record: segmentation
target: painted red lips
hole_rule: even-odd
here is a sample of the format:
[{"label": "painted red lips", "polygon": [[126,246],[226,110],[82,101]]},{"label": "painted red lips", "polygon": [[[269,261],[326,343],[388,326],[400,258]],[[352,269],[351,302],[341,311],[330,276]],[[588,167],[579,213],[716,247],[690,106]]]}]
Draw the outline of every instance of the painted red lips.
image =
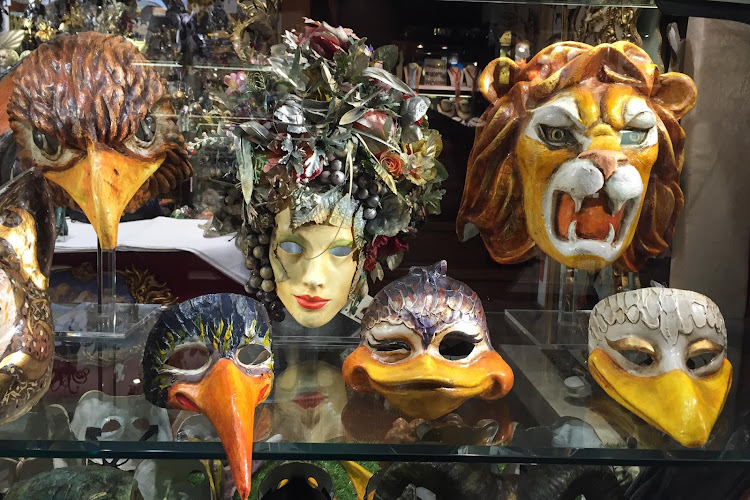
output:
[{"label": "painted red lips", "polygon": [[319,309],[325,306],[329,301],[329,299],[325,299],[316,296],[314,297],[308,295],[300,296],[295,295],[295,297],[300,306],[306,309],[315,310]]}]

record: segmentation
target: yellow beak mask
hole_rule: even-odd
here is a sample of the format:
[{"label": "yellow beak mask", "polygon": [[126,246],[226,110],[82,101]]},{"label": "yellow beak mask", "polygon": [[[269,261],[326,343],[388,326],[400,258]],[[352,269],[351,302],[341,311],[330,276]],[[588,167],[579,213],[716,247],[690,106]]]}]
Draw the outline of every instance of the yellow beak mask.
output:
[{"label": "yellow beak mask", "polygon": [[666,433],[686,447],[697,447],[705,444],[724,405],[732,380],[732,366],[726,358],[727,336],[724,319],[715,303],[706,297],[695,292],[665,288],[647,288],[617,294],[599,302],[592,311],[589,323],[589,369],[594,379],[612,398],[656,428]]},{"label": "yellow beak mask", "polygon": [[446,276],[446,262],[442,261],[432,266],[411,268],[409,275],[388,285],[375,296],[373,304],[366,310],[362,321],[361,344],[346,360],[342,369],[345,382],[357,392],[379,392],[396,408],[409,417],[432,419],[449,413],[471,397],[489,400],[500,398],[508,393],[513,383],[513,374],[509,366],[491,346],[482,305],[476,293],[463,283]]}]

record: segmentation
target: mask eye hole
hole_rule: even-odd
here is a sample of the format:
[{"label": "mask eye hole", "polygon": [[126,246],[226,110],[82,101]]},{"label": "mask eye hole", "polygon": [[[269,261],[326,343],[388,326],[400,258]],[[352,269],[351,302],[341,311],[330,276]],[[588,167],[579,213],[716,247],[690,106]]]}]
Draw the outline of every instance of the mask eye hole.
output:
[{"label": "mask eye hole", "polygon": [[256,366],[265,362],[271,358],[271,355],[270,351],[260,344],[249,344],[242,347],[236,351],[235,356],[236,360],[241,364],[245,366]]},{"label": "mask eye hole", "polygon": [[62,150],[62,146],[57,138],[36,128],[33,128],[32,135],[35,146],[50,160],[55,160],[60,157]]},{"label": "mask eye hole", "polygon": [[686,365],[688,369],[692,371],[701,369],[705,367],[711,363],[718,355],[718,353],[712,352],[704,352],[702,353],[696,354],[690,357],[686,361]]},{"label": "mask eye hole", "polygon": [[166,362],[166,365],[181,370],[200,370],[209,366],[210,360],[210,354],[206,346],[201,344],[190,344],[177,347]]},{"label": "mask eye hole", "polygon": [[340,257],[344,257],[348,256],[352,253],[352,249],[350,247],[344,246],[337,246],[335,247],[330,249],[329,253],[334,256]]},{"label": "mask eye hole", "polygon": [[135,135],[135,137],[141,146],[147,146],[153,143],[156,133],[156,128],[157,126],[156,119],[149,113],[140,123]]},{"label": "mask eye hole", "polygon": [[709,339],[705,338],[696,341],[689,345],[687,350],[685,363],[687,368],[692,371],[704,372],[707,366],[714,364],[718,370],[718,364],[713,362],[723,353],[725,348],[721,345]]},{"label": "mask eye hole", "polygon": [[120,429],[121,425],[118,420],[113,419],[109,419],[111,420],[107,420],[101,428],[103,433],[104,432],[113,432]]},{"label": "mask eye hole", "polygon": [[142,417],[135,419],[132,423],[133,427],[139,430],[144,432],[148,430],[149,429],[151,425],[148,419]]},{"label": "mask eye hole", "polygon": [[540,127],[541,135],[547,144],[556,148],[563,147],[573,146],[577,144],[577,142],[571,131],[565,128],[541,124]]},{"label": "mask eye hole", "polygon": [[620,350],[619,353],[626,359],[632,363],[640,367],[647,367],[652,365],[655,361],[652,355],[649,353],[637,350]]},{"label": "mask eye hole", "polygon": [[441,340],[439,346],[439,351],[442,357],[449,360],[459,360],[468,357],[473,351],[477,342],[477,339],[463,332],[458,331],[454,331],[446,334]]},{"label": "mask eye hole", "polygon": [[292,254],[300,254],[304,252],[304,248],[296,242],[290,241],[284,241],[279,244],[279,247],[286,252]]},{"label": "mask eye hole", "polygon": [[406,341],[397,339],[387,339],[381,340],[371,336],[367,341],[370,348],[375,352],[376,356],[387,362],[396,362],[401,361],[407,358],[411,355],[412,349]]},{"label": "mask eye hole", "polygon": [[618,352],[624,358],[635,366],[643,368],[649,367],[660,360],[659,353],[652,344],[643,339],[634,336],[614,340],[606,339],[610,348]]},{"label": "mask eye hole", "polygon": [[648,130],[631,129],[627,129],[622,131],[621,136],[621,140],[620,142],[622,146],[635,146],[639,145],[643,143],[647,136]]}]

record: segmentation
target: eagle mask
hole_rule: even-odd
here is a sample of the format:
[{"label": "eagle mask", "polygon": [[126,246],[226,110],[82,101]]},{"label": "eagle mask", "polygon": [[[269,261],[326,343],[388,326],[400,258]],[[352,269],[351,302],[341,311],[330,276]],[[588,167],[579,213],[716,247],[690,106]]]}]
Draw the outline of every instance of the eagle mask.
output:
[{"label": "eagle mask", "polygon": [[[109,250],[116,248],[118,224],[123,213],[136,211],[149,199],[174,189],[192,174],[183,138],[177,128],[175,116],[162,80],[133,44],[122,37],[91,32],[59,37],[35,50],[0,83],[0,99],[8,94],[7,121],[14,134],[20,170],[38,169],[51,181],[55,205],[82,210],[95,229],[102,249]],[[0,115],[0,130],[7,118]]]}]

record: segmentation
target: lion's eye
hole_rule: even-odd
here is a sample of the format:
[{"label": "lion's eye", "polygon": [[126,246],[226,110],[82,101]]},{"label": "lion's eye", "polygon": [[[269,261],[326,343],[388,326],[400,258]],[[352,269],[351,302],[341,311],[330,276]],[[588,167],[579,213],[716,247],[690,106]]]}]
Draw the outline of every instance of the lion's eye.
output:
[{"label": "lion's eye", "polygon": [[620,140],[622,146],[630,146],[639,145],[643,143],[647,136],[648,131],[644,130],[632,129],[627,129],[622,131],[621,136],[621,142]]},{"label": "lion's eye", "polygon": [[576,144],[577,142],[571,131],[565,128],[549,126],[547,125],[540,125],[542,135],[545,141],[550,145],[557,147],[571,146]]}]

